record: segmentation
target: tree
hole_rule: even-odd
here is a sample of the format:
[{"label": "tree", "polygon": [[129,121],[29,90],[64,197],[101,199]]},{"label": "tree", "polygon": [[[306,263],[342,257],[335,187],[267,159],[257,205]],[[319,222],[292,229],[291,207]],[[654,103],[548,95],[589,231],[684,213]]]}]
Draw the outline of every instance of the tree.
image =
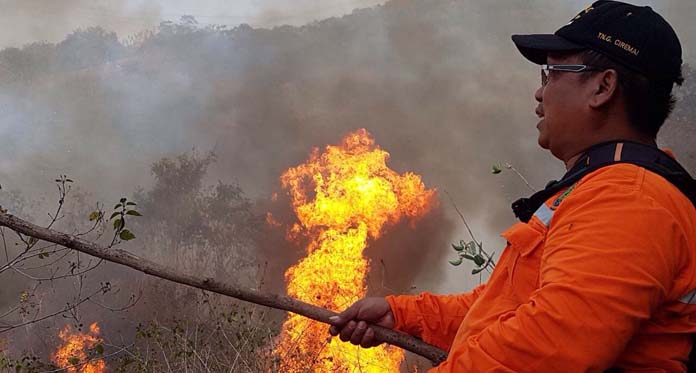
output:
[{"label": "tree", "polygon": [[121,57],[125,53],[125,48],[119,41],[115,33],[106,31],[100,27],[90,27],[86,29],[79,29],[68,35],[66,39],[57,45],[57,55],[58,63],[66,70],[76,70],[94,66],[98,66]]}]

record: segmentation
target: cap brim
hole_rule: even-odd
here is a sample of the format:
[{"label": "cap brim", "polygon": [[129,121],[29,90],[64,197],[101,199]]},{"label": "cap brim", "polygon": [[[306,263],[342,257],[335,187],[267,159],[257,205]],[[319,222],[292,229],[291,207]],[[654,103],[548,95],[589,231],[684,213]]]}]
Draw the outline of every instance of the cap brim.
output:
[{"label": "cap brim", "polygon": [[547,55],[549,52],[580,51],[588,48],[578,44],[574,43],[557,35],[551,34],[534,34],[530,35],[513,35],[512,40],[523,56],[535,64],[547,64]]}]

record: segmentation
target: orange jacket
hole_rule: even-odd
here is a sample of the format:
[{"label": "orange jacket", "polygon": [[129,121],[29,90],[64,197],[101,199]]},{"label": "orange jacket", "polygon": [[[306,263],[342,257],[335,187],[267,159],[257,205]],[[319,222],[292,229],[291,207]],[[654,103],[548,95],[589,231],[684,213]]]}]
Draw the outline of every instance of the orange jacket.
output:
[{"label": "orange jacket", "polygon": [[660,176],[631,164],[615,164],[590,173],[580,180],[565,197],[563,190],[547,201],[528,223],[517,223],[502,234],[508,244],[488,282],[468,294],[443,296],[426,293],[415,296],[387,296],[396,320],[396,329],[413,335],[449,351],[448,360],[429,372],[600,372],[610,367],[619,367],[627,371],[651,368],[651,372],[683,372],[696,328],[696,210],[687,198],[674,186]]}]

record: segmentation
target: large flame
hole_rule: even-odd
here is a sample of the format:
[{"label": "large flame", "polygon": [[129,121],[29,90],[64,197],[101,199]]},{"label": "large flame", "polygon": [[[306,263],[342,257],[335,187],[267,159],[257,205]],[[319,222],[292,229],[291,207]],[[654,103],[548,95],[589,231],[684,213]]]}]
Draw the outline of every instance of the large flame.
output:
[{"label": "large flame", "polygon": [[[311,241],[307,247],[308,256],[286,272],[288,294],[312,304],[339,311],[361,298],[366,292],[365,280],[368,269],[368,261],[362,254],[369,238],[377,239],[386,225],[394,224],[404,217],[416,218],[428,211],[434,194],[434,190],[426,190],[419,176],[412,173],[398,174],[385,165],[390,154],[378,147],[365,129],[361,129],[344,137],[341,146],[327,146],[322,155],[316,148],[307,162],[286,171],[281,178],[283,187],[289,191],[295,212],[300,223],[293,227],[292,233],[308,235]],[[283,372],[397,372],[404,355],[401,350],[391,347],[363,349],[336,339],[327,340],[327,326],[293,314],[284,324],[275,353],[279,357]]]},{"label": "large flame", "polygon": [[95,354],[96,350],[100,350],[104,348],[100,347],[103,341],[99,335],[100,330],[96,322],[89,326],[89,333],[73,333],[70,325],[66,325],[59,333],[59,337],[64,343],[52,356],[54,362],[59,368],[64,368],[67,373],[103,373],[106,369],[106,364],[102,359],[90,357]]}]

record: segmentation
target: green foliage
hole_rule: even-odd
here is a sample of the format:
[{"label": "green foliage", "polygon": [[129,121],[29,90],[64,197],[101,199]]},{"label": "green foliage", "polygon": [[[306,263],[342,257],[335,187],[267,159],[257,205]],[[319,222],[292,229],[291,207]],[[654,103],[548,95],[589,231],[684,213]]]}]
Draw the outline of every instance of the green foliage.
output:
[{"label": "green foliage", "polygon": [[[113,221],[113,229],[117,231],[119,231],[123,229],[124,225],[124,223],[123,219],[120,219],[120,218]],[[121,214],[117,214],[118,217]]]},{"label": "green foliage", "polygon": [[452,247],[458,255],[457,259],[451,260],[448,262],[454,266],[460,266],[464,259],[471,261],[477,266],[472,270],[472,274],[477,274],[483,271],[494,267],[493,259],[492,259],[495,253],[488,255],[483,249],[482,242],[477,242],[473,240],[468,242],[461,240],[458,245],[452,243]]},{"label": "green foliage", "polygon": [[102,219],[103,217],[103,212],[99,211],[92,211],[89,216],[89,221],[97,221]]},{"label": "green foliage", "polygon": [[134,202],[128,201],[127,197],[122,197],[119,201],[119,203],[114,206],[115,211],[110,216],[109,220],[113,220],[114,240],[115,241],[117,237],[124,241],[132,240],[136,237],[131,230],[125,228],[126,224],[126,216],[134,216],[139,217],[144,216],[133,208],[138,205]]},{"label": "green foliage", "polygon": [[[470,242],[460,241],[459,245],[451,244],[458,256],[457,260],[450,260],[450,264],[457,266],[461,265],[464,259],[471,261],[477,266],[471,271],[473,275],[478,274],[485,270],[489,270],[495,267],[493,260],[494,252],[490,255],[483,249],[482,242],[477,242],[473,234],[464,217],[454,203],[453,204],[463,221],[472,239]],[[506,162],[503,166],[499,163],[491,165],[491,170],[492,174],[500,174],[504,168],[509,170],[516,174],[526,185],[532,192],[536,191],[522,174],[510,163]],[[571,188],[568,192],[573,189]]]},{"label": "green foliage", "polygon": [[119,236],[122,240],[126,241],[131,240],[135,238],[135,235],[127,229],[124,229],[120,231]]}]

